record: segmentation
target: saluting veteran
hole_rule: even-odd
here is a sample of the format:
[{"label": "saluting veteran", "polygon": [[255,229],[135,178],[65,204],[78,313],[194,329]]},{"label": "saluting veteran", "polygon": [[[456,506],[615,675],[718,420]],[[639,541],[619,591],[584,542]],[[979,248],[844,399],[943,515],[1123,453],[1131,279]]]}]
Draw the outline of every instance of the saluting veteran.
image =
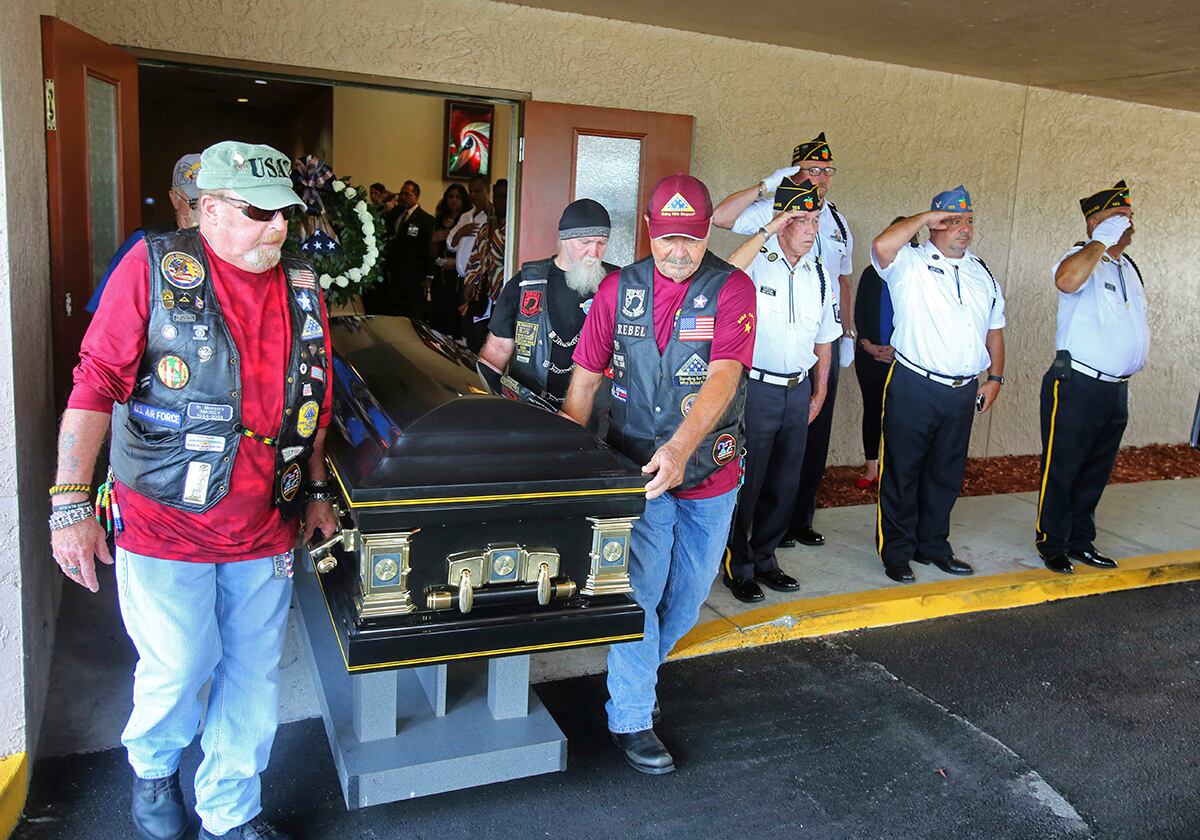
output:
[{"label": "saluting veteran", "polygon": [[806,432],[808,436],[790,530],[782,544],[787,547],[799,542],[811,546],[824,545],[824,536],[813,528],[817,492],[825,471],[840,369],[853,363],[854,334],[851,323],[853,271],[852,263],[853,237],[846,219],[829,199],[831,184],[837,170],[831,148],[823,131],[813,138],[794,147],[792,165],[778,170],[757,184],[729,196],[720,203],[714,212],[714,224],[744,235],[752,235],[773,217],[772,194],[781,184],[792,185],[807,180],[814,184],[822,201],[819,235],[813,248],[837,286],[833,304],[834,317],[841,327],[844,340],[831,345],[832,358],[826,398],[820,411]]},{"label": "saluting veteran", "polygon": [[[195,777],[196,810],[203,822],[198,837],[276,840],[287,836],[261,818],[260,775],[267,765],[278,719],[278,670],[290,602],[293,552],[303,516],[303,537],[336,531],[324,459],[324,438],[329,416],[327,321],[315,274],[304,261],[280,257],[290,213],[305,206],[291,189],[289,158],[271,147],[225,141],[203,151],[199,179],[199,229],[148,235],[120,261],[85,337],[58,443],[59,460],[51,521],[53,553],[66,576],[93,591],[99,590],[94,557],[111,564],[103,529],[90,512],[89,487],[100,447],[110,427],[117,529],[116,575],[122,618],[139,655],[133,686],[134,709],[122,737],[134,772],[132,816],[140,837],[173,840],[189,832],[178,773],[181,752],[191,743],[203,713],[202,760]],[[201,707],[200,690],[212,678],[206,707]]]},{"label": "saluting veteran", "polygon": [[795,591],[799,583],[780,569],[774,553],[791,523],[791,502],[796,496],[809,428],[826,400],[832,344],[842,335],[833,311],[836,289],[816,249],[823,201],[815,185],[807,180],[798,185],[784,184],[777,189],[774,204],[777,214],[730,255],[731,264],[747,270],[757,289],[758,328],[748,385],[746,411],[746,468],[722,581],[740,601],[753,602],[764,599],[759,583],[777,591]]},{"label": "saluting veteran", "polygon": [[[873,241],[872,263],[887,285],[893,303],[895,359],[884,387],[879,498],[877,512],[877,547],[888,577],[901,583],[915,580],[910,563],[933,564],[948,574],[973,574],[972,566],[955,558],[948,539],[951,511],[960,493],[974,413],[989,411],[1003,385],[1005,304],[1001,289],[984,262],[970,251],[975,221],[970,195],[961,187],[935,195],[929,211],[895,222]],[[920,246],[908,242],[923,228],[929,229],[929,240]],[[987,381],[977,389],[977,375],[987,369]]]},{"label": "saluting veteran", "polygon": [[1036,546],[1047,568],[1064,574],[1073,571],[1072,560],[1102,568],[1114,568],[1117,563],[1095,550],[1095,510],[1112,471],[1127,421],[1128,380],[1146,365],[1149,347],[1147,302],[1140,271],[1126,251],[1134,233],[1129,187],[1123,180],[1080,201],[1089,240],[1078,242],[1054,265],[1053,276],[1059,299],[1056,342],[1057,357],[1043,379],[1041,394],[1042,478],[1036,526]]},{"label": "saluting veteran", "polygon": [[713,206],[706,186],[696,178],[680,174],[661,180],[650,197],[647,213],[651,255],[606,277],[595,297],[574,356],[576,366],[563,413],[582,424],[586,422],[607,367],[613,368],[608,439],[612,446],[643,465],[649,476],[644,514],[632,527],[630,573],[635,599],[645,612],[644,639],[612,647],[608,656],[608,727],[628,762],[641,773],[660,774],[674,770],[673,758],[653,731],[657,669],[679,639],[694,625],[718,568],[728,533],[738,485],[741,424],[745,396],[744,371],[752,362],[756,317],[753,284],[745,274],[706,251]]}]

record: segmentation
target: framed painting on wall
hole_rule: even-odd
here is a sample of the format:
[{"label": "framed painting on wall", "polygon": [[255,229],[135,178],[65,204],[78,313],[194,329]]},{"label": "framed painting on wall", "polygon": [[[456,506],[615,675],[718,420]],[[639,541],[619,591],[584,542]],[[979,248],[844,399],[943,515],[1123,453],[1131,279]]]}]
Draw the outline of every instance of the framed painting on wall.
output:
[{"label": "framed painting on wall", "polygon": [[466,180],[476,174],[490,176],[490,149],[494,112],[494,106],[484,103],[448,100],[445,103],[445,114],[443,143],[443,173],[446,180]]}]

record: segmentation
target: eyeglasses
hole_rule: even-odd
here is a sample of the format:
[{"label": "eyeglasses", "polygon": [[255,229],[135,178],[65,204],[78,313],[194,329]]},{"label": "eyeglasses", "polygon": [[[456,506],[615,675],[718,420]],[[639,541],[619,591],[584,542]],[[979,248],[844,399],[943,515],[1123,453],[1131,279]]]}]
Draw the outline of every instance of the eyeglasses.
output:
[{"label": "eyeglasses", "polygon": [[285,221],[289,221],[295,216],[297,208],[293,204],[278,210],[267,210],[253,205],[247,202],[240,201],[222,196],[215,196],[219,200],[238,208],[245,217],[257,222],[270,222],[274,220],[277,214],[282,214]]},{"label": "eyeglasses", "polygon": [[837,171],[836,167],[811,167],[800,169],[800,173],[806,174],[812,177],[824,176],[833,176]]}]

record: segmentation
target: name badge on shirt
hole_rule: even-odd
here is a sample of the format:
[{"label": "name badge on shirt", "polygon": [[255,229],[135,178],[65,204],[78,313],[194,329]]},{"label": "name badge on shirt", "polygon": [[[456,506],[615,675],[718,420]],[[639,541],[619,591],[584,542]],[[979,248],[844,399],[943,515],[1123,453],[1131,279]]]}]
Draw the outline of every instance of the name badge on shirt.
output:
[{"label": "name badge on shirt", "polygon": [[759,291],[764,294],[772,297],[776,296],[776,290],[773,288],[765,286],[760,286]]},{"label": "name badge on shirt", "polygon": [[926,267],[931,271],[935,273],[944,275],[944,271],[942,269],[930,265]]},{"label": "name badge on shirt", "polygon": [[1115,285],[1109,282],[1105,282],[1104,285],[1106,289],[1115,292],[1117,290]]}]

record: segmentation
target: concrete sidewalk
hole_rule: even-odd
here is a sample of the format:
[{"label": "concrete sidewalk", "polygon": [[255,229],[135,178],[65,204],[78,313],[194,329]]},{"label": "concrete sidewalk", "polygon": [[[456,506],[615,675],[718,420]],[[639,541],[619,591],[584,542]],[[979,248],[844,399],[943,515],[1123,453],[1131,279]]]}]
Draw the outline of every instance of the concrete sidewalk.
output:
[{"label": "concrete sidewalk", "polygon": [[[960,499],[954,511],[951,537],[958,556],[976,567],[976,576],[954,579],[932,567],[916,566],[917,585],[901,585],[886,579],[873,547],[874,505],[818,510],[815,527],[827,536],[825,547],[780,550],[782,569],[801,580],[801,591],[787,595],[767,591],[767,601],[757,605],[741,604],[716,580],[694,631],[680,643],[672,657],[687,657],[802,637],[1163,583],[1200,578],[1200,523],[1197,519],[1200,478],[1110,486],[1098,514],[1098,549],[1124,561],[1114,573],[1081,567],[1074,576],[1057,575],[1044,569],[1032,547],[1036,494],[1028,493]],[[131,687],[135,655],[120,623],[112,572],[102,575],[101,592],[95,597],[76,587],[65,588],[39,756],[60,755],[114,748],[131,708]],[[320,710],[292,620],[286,645],[281,676],[282,718],[285,722],[318,716]],[[533,679],[542,682],[601,672],[605,668],[606,647],[534,655]]]}]

